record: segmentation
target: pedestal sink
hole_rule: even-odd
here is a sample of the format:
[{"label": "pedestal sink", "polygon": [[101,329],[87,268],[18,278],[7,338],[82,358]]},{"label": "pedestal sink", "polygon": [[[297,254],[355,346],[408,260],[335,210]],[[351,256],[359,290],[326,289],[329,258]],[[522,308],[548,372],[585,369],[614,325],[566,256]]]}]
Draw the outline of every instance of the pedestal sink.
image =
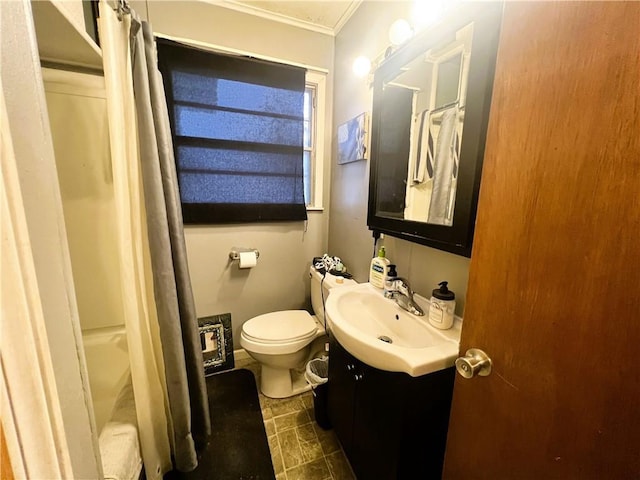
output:
[{"label": "pedestal sink", "polygon": [[461,323],[458,317],[454,322],[454,326],[448,330],[440,330],[432,327],[428,322],[429,301],[415,294],[414,300],[425,310],[425,316],[416,316],[402,309],[392,300],[384,297],[382,291],[368,283],[333,288],[326,302],[325,311],[329,327],[340,344],[350,353],[363,362],[378,369],[393,372],[402,372],[417,377],[453,366],[458,355]]}]

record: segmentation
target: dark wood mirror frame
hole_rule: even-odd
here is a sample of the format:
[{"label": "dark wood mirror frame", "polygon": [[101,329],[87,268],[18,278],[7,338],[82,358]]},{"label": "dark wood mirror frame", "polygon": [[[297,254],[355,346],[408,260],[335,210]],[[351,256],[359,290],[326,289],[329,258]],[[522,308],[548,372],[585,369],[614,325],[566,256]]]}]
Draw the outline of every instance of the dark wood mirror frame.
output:
[{"label": "dark wood mirror frame", "polygon": [[[439,24],[420,33],[387,58],[374,74],[373,97],[371,157],[367,225],[371,230],[460,255],[470,257],[490,107],[497,50],[503,7],[503,2],[480,2],[476,3],[464,3]],[[384,85],[398,75],[403,67],[420,55],[450,39],[454,41],[456,31],[472,22],[474,26],[465,111],[464,127],[461,144],[453,222],[453,226],[444,226],[380,215],[377,211],[377,195],[382,149],[380,132],[385,128],[382,119]]]}]

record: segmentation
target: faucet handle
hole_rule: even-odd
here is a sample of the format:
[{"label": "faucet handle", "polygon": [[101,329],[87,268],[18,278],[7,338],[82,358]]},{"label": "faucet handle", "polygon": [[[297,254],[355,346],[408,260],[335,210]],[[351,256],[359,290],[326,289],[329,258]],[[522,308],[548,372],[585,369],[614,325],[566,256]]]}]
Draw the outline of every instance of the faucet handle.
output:
[{"label": "faucet handle", "polygon": [[397,285],[399,290],[403,290],[405,291],[400,293],[405,293],[408,297],[412,297],[413,293],[409,284],[408,280],[403,277],[396,277],[395,281],[398,282]]}]

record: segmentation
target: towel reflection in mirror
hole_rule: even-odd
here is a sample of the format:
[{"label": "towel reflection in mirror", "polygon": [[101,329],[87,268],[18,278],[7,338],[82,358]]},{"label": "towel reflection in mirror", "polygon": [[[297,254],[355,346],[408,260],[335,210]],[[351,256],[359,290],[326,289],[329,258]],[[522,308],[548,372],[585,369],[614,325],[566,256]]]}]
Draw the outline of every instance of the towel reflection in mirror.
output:
[{"label": "towel reflection in mirror", "polygon": [[458,31],[456,40],[440,48],[430,50],[421,59],[422,78],[430,78],[428,85],[414,89],[411,141],[408,178],[405,202],[404,219],[424,222],[437,225],[452,226],[453,222],[465,104],[473,25],[470,24]]},{"label": "towel reflection in mirror", "polygon": [[412,182],[408,185],[408,189],[415,188],[421,190],[421,197],[419,202],[417,195],[413,195],[413,202],[408,202],[405,211],[405,219],[424,219],[426,214],[427,223],[451,226],[453,222],[453,208],[455,204],[456,185],[459,160],[462,120],[457,103],[434,112],[424,111],[418,116],[420,122]]}]

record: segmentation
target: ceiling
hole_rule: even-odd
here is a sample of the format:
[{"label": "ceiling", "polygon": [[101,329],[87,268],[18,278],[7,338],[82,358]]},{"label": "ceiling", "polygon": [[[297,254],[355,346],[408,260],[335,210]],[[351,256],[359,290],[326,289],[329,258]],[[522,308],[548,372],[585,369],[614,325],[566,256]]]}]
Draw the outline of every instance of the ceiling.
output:
[{"label": "ceiling", "polygon": [[223,0],[215,1],[216,5],[292,25],[330,35],[336,35],[360,4],[362,0],[347,1],[343,0],[326,1],[304,0],[272,1],[266,0]]}]

